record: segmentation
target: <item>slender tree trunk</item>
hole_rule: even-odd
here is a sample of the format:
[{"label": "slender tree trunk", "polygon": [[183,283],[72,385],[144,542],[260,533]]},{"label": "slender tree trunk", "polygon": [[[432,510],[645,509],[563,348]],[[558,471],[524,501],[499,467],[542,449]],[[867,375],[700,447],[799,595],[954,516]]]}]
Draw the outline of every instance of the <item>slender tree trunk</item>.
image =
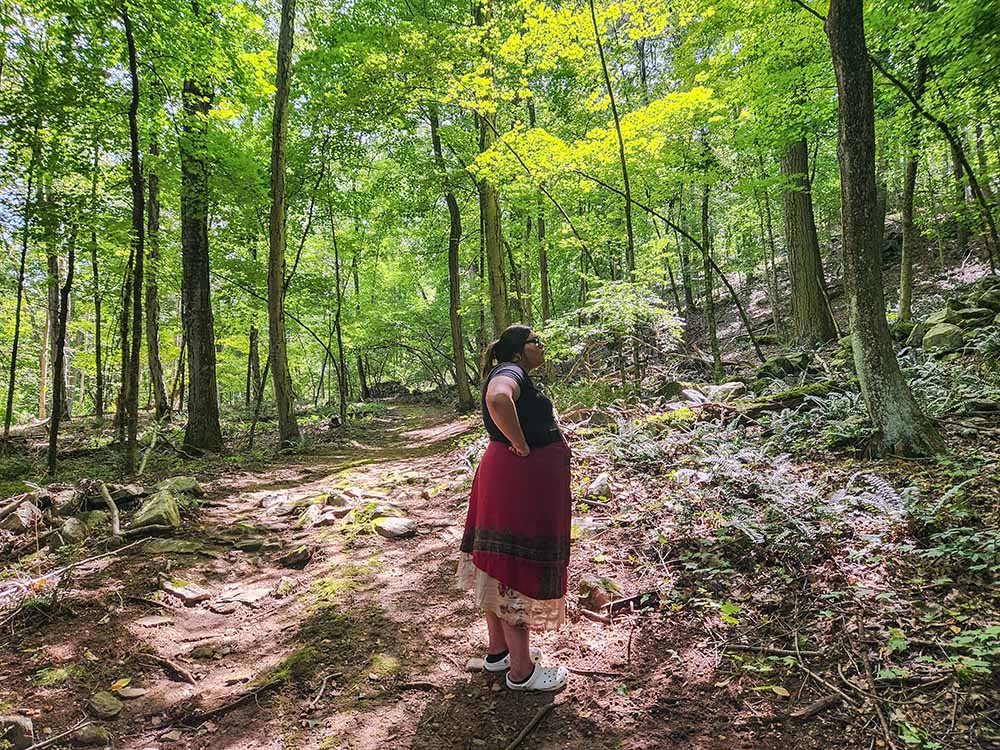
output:
[{"label": "slender tree trunk", "polygon": [[347,410],[347,379],[341,321],[342,317],[343,297],[343,289],[341,283],[340,263],[336,227],[332,206],[328,206],[334,252],[336,293],[336,308],[334,322],[334,327],[337,339],[338,349],[337,375],[338,379],[339,412],[342,423],[346,422]]},{"label": "slender tree trunk", "polygon": [[720,348],[718,339],[714,300],[714,287],[712,275],[712,264],[711,260],[712,242],[709,226],[709,186],[706,181],[703,191],[701,217],[703,269],[704,281],[704,301],[706,325],[709,337],[713,361],[713,376],[717,383],[723,378],[724,374]]},{"label": "slender tree trunk", "polygon": [[102,357],[102,321],[101,317],[102,299],[99,281],[99,273],[97,231],[97,191],[99,156],[98,148],[95,143],[93,162],[93,169],[91,183],[91,216],[90,255],[93,285],[95,332],[95,368],[96,372],[95,395],[95,416],[101,422],[104,418],[104,391],[105,387]]},{"label": "slender tree trunk", "polygon": [[759,193],[755,190],[754,195],[757,206],[762,249],[764,257],[768,301],[772,313],[775,329],[780,332],[782,328],[781,322],[780,299],[777,288],[777,280],[773,264],[773,254],[769,252],[768,235],[768,229],[765,225],[765,214],[763,206],[763,201]]},{"label": "slender tree trunk", "polygon": [[127,372],[127,380],[123,399],[125,407],[127,435],[126,458],[126,473],[130,475],[136,471],[138,427],[138,403],[143,320],[142,313],[142,299],[144,248],[144,192],[138,130],[139,86],[137,57],[130,17],[123,5],[122,12],[128,48],[128,58],[131,86],[129,118],[132,206],[132,223],[131,246],[134,259],[130,356]]},{"label": "slender tree trunk", "polygon": [[[49,244],[46,252],[47,270],[47,308],[46,323],[47,361],[50,367],[54,367],[56,359],[56,349],[58,345],[57,329],[60,311],[60,263],[56,246]],[[67,421],[70,417],[70,409],[66,399],[67,387],[67,378],[66,357],[61,360],[62,371],[52,370],[51,383],[59,382],[61,392],[59,401],[62,411],[61,418]],[[41,377],[46,379],[46,368],[42,367]],[[56,393],[52,392],[51,398],[54,403]]]},{"label": "slender tree trunk", "polygon": [[627,242],[626,247],[626,262],[629,280],[634,280],[635,264],[634,241],[634,234],[632,218],[632,205],[630,185],[624,144],[617,107],[598,27],[593,0],[589,0],[590,13],[606,89],[610,101],[618,144],[620,168],[622,173],[625,197],[625,213]]},{"label": "slender tree trunk", "polygon": [[975,124],[975,148],[978,168],[982,178],[981,190],[988,203],[992,206],[995,201],[995,197],[993,188],[991,184],[991,177],[987,165],[985,142],[982,123]]},{"label": "slender tree trunk", "polygon": [[272,128],[271,191],[268,279],[269,358],[278,417],[280,442],[283,446],[299,442],[300,434],[295,415],[293,389],[288,364],[284,312],[284,279],[286,240],[286,226],[285,158],[288,112],[288,100],[292,51],[294,39],[295,0],[282,0],[281,20],[277,58],[276,89]]},{"label": "slender tree trunk", "polygon": [[[542,323],[546,324],[552,316],[551,293],[549,279],[548,256],[546,240],[546,226],[542,198],[540,194],[536,199],[536,219],[535,223],[537,228],[539,271]],[[536,113],[533,101],[529,100],[527,105],[529,116],[529,127],[536,128]]]},{"label": "slender tree trunk", "polygon": [[[914,258],[918,237],[914,221],[914,200],[920,143],[919,114],[915,111],[912,117],[908,139],[908,154],[904,176],[902,206],[902,240],[900,282],[900,293],[898,319],[908,323],[912,318],[912,299]],[[914,94],[918,100],[923,96],[927,65],[926,58],[921,56],[917,62],[917,77],[914,89]]]},{"label": "slender tree trunk", "polygon": [[785,231],[792,287],[791,292],[791,307],[794,337],[799,344],[812,345],[835,338],[836,332],[832,318],[824,300],[825,283],[815,224],[808,173],[808,151],[805,139],[801,138],[787,145],[781,160],[781,171],[787,182],[784,194]]},{"label": "slender tree trunk", "polygon": [[965,186],[965,173],[960,152],[953,144],[951,148],[952,158],[952,176],[954,180],[956,213],[954,221],[955,225],[957,246],[961,255],[966,255],[968,251],[968,229],[965,222],[966,193]]},{"label": "slender tree trunk", "polygon": [[[503,250],[501,240],[501,215],[498,190],[492,182],[482,178],[478,183],[479,200],[484,244],[489,280],[489,298],[493,321],[494,335],[498,337],[510,323],[508,304],[508,295],[503,264]],[[484,153],[491,148],[495,140],[495,115],[491,113],[480,113],[477,117],[479,125],[479,153]],[[490,10],[485,0],[476,0],[474,8],[475,22],[477,26],[484,27],[490,23]]]},{"label": "slender tree trunk", "polygon": [[936,431],[920,411],[900,370],[892,344],[886,319],[879,250],[876,246],[874,109],[872,71],[865,43],[862,0],[832,0],[825,26],[830,43],[839,96],[838,154],[841,177],[841,197],[846,284],[855,364],[868,413],[880,434],[878,447],[885,452],[906,455],[918,455],[934,452],[940,444]]},{"label": "slender tree trunk", "polygon": [[220,451],[223,445],[219,414],[216,367],[216,347],[211,296],[208,223],[209,199],[209,165],[207,157],[207,133],[211,94],[193,79],[185,79],[183,86],[183,100],[184,115],[179,145],[182,173],[181,198],[182,269],[182,312],[184,340],[187,346],[187,419],[183,446],[194,451]]},{"label": "slender tree trunk", "polygon": [[[159,235],[160,213],[158,176],[154,170],[150,170],[147,179],[148,196],[147,217],[147,233],[149,249],[149,263],[147,271],[145,298],[146,305],[145,316],[148,364],[155,405],[155,418],[158,423],[170,414],[170,405],[167,397],[159,346],[159,324],[160,310],[158,296],[158,278],[160,262]],[[150,154],[155,157],[159,155],[159,146],[155,142],[150,145]]]},{"label": "slender tree trunk", "polygon": [[171,388],[170,399],[170,403],[174,409],[180,410],[184,402],[184,378],[186,371],[185,357],[187,346],[186,336],[182,333],[180,344],[178,358],[176,366],[173,384]]},{"label": "slender tree trunk", "polygon": [[449,212],[450,224],[448,254],[449,284],[449,314],[453,353],[455,364],[455,380],[459,398],[459,409],[464,412],[472,410],[475,406],[467,376],[464,339],[460,314],[461,302],[461,277],[459,271],[459,253],[462,234],[461,213],[457,200],[450,186],[440,141],[437,108],[431,107],[429,115],[432,145],[438,169],[444,182],[446,203]]},{"label": "slender tree trunk", "polygon": [[[38,145],[33,136],[31,155],[29,162],[25,195],[16,294],[14,327],[4,421],[3,440],[6,447],[13,414],[13,404],[20,333],[20,326],[27,252],[32,214],[32,193],[35,168],[39,153]],[[37,138],[37,127],[33,134]]]},{"label": "slender tree trunk", "polygon": [[[692,280],[691,263],[689,247],[682,237],[679,232],[675,232],[675,238],[678,246],[686,316],[691,316],[696,310]],[[683,226],[684,218],[683,185],[678,198],[678,226]]]},{"label": "slender tree trunk", "polygon": [[65,360],[65,346],[69,309],[69,304],[75,266],[75,255],[78,227],[74,223],[70,228],[66,278],[60,293],[55,334],[55,350],[52,387],[53,401],[49,430],[47,464],[49,476],[55,474],[57,462],[57,444],[59,427],[64,411],[62,401],[66,399],[65,381],[62,376]]}]

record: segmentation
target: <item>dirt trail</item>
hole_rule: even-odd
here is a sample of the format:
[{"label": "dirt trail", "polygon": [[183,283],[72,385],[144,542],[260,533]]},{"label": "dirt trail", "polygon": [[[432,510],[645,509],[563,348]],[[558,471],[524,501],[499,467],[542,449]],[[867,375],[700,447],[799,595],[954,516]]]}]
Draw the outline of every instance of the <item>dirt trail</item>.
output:
[{"label": "dirt trail", "polygon": [[[720,657],[698,640],[705,635],[664,619],[608,628],[582,618],[536,640],[549,659],[586,671],[611,674],[573,674],[569,688],[556,696],[514,694],[499,679],[466,671],[466,660],[484,651],[485,627],[468,597],[454,588],[453,576],[471,470],[456,439],[478,429],[477,424],[429,407],[396,405],[372,427],[372,444],[356,443],[339,451],[294,458],[263,473],[223,477],[210,482],[198,526],[182,537],[196,544],[191,555],[165,544],[161,553],[139,552],[98,561],[77,572],[67,600],[75,618],[50,622],[22,638],[0,662],[16,690],[36,691],[36,725],[59,731],[75,722],[91,693],[124,676],[149,692],[126,703],[121,716],[104,724],[125,750],[152,748],[246,749],[505,748],[543,705],[554,700],[557,706],[518,747],[551,750],[558,748],[703,748],[824,747],[822,740],[798,734],[793,743],[777,729],[749,724],[744,703],[713,683]],[[398,507],[419,525],[416,536],[398,541],[367,533],[347,534],[337,525],[298,529],[298,515],[321,495],[335,490]],[[199,585],[211,594],[211,600],[189,607],[158,593],[157,576],[161,573]],[[75,664],[75,679],[39,689],[38,668]],[[570,587],[600,546],[591,540],[575,545]],[[144,652],[168,659],[194,675],[194,685],[170,679]],[[282,566],[276,560],[303,544],[313,555],[302,571]],[[203,714],[248,696],[243,703],[206,719]]]}]

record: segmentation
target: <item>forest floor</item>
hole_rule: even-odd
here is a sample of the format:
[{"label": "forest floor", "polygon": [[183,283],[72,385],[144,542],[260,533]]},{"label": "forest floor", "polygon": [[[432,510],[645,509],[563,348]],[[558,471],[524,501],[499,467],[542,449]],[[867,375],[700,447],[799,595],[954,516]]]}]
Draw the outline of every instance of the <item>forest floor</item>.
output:
[{"label": "forest floor", "polygon": [[[0,633],[0,714],[16,710],[33,718],[38,740],[52,739],[88,715],[88,699],[98,690],[138,688],[115,719],[101,722],[119,748],[350,748],[508,748],[539,710],[555,705],[518,747],[527,749],[592,748],[733,750],[741,748],[1000,747],[1000,690],[981,648],[997,642],[997,588],[957,584],[939,563],[921,567],[907,550],[908,528],[895,512],[893,484],[944,492],[966,466],[961,482],[982,481],[992,494],[1000,484],[994,469],[985,470],[960,446],[947,464],[763,457],[721,430],[674,430],[655,456],[641,456],[642,435],[609,444],[607,432],[581,423],[573,429],[575,509],[569,623],[562,631],[536,637],[548,659],[576,669],[566,690],[554,696],[509,692],[500,678],[467,670],[467,661],[485,651],[485,626],[468,596],[453,586],[456,557],[480,431],[476,420],[438,406],[389,402],[387,410],[329,440],[251,471],[219,468],[200,477],[206,493],[174,537],[146,542],[74,568]],[[595,575],[615,581],[618,597],[656,591],[656,606],[599,623],[582,616],[576,595],[582,579]],[[372,533],[369,521],[389,503],[418,523],[415,537],[392,540]],[[303,525],[304,513],[339,492],[357,504],[354,516],[326,527]],[[719,501],[753,497],[773,502],[765,530],[748,510],[720,525]],[[203,588],[209,598],[190,607],[161,590],[162,575]],[[611,499],[586,501],[587,484],[601,471],[611,471]],[[287,552],[303,548],[312,554],[302,570],[278,562]],[[830,516],[817,512],[819,502],[841,502]]]}]

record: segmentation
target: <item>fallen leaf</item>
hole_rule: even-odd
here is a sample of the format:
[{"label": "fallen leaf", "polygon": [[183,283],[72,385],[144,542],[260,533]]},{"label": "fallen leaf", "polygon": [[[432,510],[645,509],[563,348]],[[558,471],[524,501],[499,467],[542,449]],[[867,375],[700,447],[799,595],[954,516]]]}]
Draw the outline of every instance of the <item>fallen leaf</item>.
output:
[{"label": "fallen leaf", "polygon": [[113,682],[110,688],[113,692],[129,685],[132,679],[128,678],[122,678]]}]

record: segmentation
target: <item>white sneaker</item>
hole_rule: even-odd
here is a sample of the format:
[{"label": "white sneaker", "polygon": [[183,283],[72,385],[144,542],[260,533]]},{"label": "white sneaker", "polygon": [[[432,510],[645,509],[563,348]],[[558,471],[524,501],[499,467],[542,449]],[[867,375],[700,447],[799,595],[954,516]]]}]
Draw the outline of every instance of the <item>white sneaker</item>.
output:
[{"label": "white sneaker", "polygon": [[[500,661],[491,662],[484,658],[485,670],[491,672],[501,672],[510,669],[510,656],[509,651]],[[529,648],[529,654],[533,663],[538,663],[542,657],[542,651],[537,647],[533,646]]]},{"label": "white sneaker", "polygon": [[531,675],[524,682],[512,682],[509,673],[506,677],[507,687],[512,690],[529,691],[540,691],[547,692],[560,690],[567,684],[569,671],[564,667],[543,667],[536,664]]}]

